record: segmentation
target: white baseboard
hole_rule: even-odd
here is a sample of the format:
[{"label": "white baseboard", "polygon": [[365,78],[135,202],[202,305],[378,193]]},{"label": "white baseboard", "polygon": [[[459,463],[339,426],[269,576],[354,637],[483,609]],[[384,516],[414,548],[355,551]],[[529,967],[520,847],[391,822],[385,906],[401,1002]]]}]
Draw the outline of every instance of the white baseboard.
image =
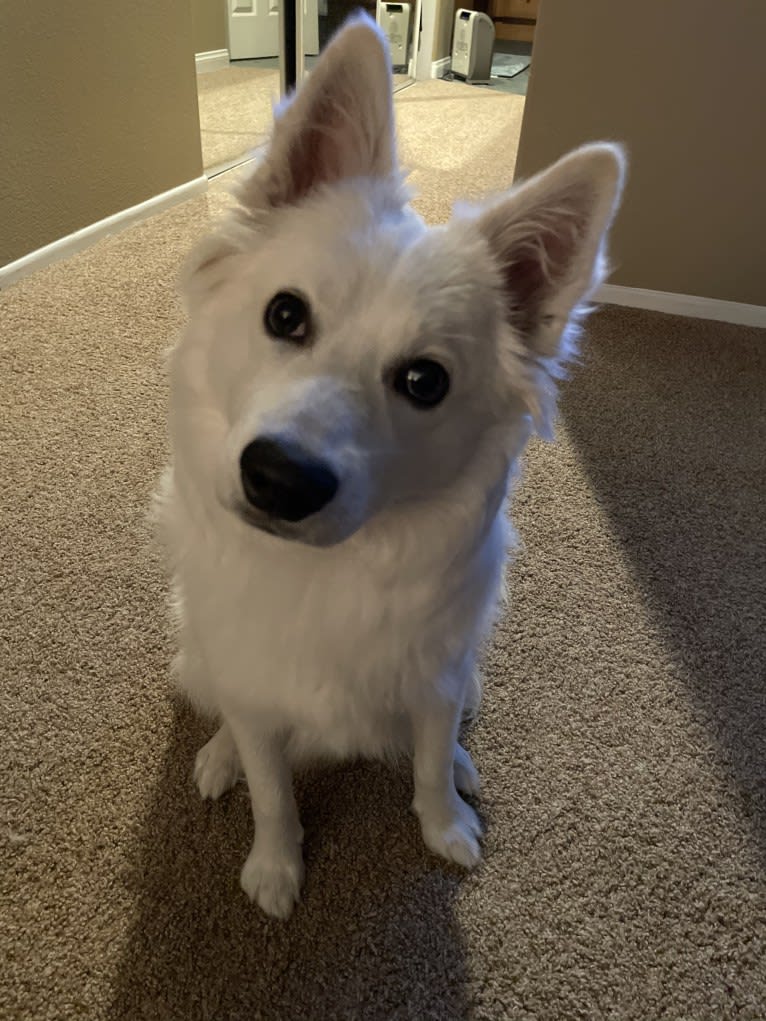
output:
[{"label": "white baseboard", "polygon": [[195,63],[197,73],[212,71],[224,68],[229,66],[230,59],[228,49],[220,49],[195,54]]},{"label": "white baseboard", "polygon": [[451,57],[448,56],[432,62],[431,67],[431,78],[442,78],[444,74],[450,70],[451,64]]},{"label": "white baseboard", "polygon": [[596,300],[600,302],[668,313],[689,317],[700,318],[758,327],[766,327],[766,306],[762,306],[704,297],[607,284],[598,289]]},{"label": "white baseboard", "polygon": [[71,256],[109,235],[114,234],[139,221],[204,192],[208,186],[208,177],[201,176],[92,224],[30,253],[0,268],[0,290],[25,276],[52,263]]}]

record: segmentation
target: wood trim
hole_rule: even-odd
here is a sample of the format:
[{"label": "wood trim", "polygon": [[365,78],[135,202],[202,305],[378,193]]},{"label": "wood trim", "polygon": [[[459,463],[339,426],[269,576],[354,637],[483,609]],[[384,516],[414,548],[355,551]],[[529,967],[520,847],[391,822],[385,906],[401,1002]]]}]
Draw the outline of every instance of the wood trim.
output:
[{"label": "wood trim", "polygon": [[538,5],[537,0],[492,0],[491,5],[491,13],[493,18],[504,19],[519,19],[532,21],[536,21],[538,16]]},{"label": "wood trim", "polygon": [[536,22],[531,22],[509,21],[494,19],[496,38],[505,41],[513,41],[534,42],[534,37]]}]

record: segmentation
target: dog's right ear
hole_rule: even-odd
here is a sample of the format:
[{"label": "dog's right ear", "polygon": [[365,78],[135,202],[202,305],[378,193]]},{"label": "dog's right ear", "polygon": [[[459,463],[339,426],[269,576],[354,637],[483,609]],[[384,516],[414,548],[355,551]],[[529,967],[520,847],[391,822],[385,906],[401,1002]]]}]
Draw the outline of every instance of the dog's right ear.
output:
[{"label": "dog's right ear", "polygon": [[356,177],[386,178],[396,170],[395,138],[390,57],[386,41],[374,21],[364,14],[351,18],[332,40],[308,78],[296,94],[275,112],[275,128],[266,159],[239,191],[239,200],[246,210],[257,214],[265,209],[295,204],[321,186]]}]

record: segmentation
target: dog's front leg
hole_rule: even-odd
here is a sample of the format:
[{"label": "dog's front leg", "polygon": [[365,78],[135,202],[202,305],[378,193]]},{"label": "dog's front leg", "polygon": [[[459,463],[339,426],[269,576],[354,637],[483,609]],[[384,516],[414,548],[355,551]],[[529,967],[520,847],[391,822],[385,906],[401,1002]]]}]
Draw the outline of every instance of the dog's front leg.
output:
[{"label": "dog's front leg", "polygon": [[457,737],[463,701],[438,691],[431,691],[426,699],[419,703],[412,713],[414,786],[413,808],[419,817],[424,840],[429,849],[449,860],[468,868],[475,866],[480,858],[479,838],[481,834],[481,825],[475,811],[459,796],[455,783],[455,769],[458,753]]},{"label": "dog's front leg", "polygon": [[241,872],[241,885],[251,900],[255,900],[266,913],[279,918],[288,918],[298,898],[303,878],[303,865],[301,845],[303,834],[292,787],[292,774],[281,735],[261,730],[253,720],[229,717],[228,721],[248,783],[255,827],[253,846]]}]

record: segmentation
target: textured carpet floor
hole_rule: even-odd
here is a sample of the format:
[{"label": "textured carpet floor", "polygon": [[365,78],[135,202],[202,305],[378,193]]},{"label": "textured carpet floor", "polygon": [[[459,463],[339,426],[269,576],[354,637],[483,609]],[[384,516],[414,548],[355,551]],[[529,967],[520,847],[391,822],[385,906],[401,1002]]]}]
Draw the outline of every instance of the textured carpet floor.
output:
[{"label": "textured carpet floor", "polygon": [[525,101],[525,97],[495,93],[460,83],[433,80],[420,82],[396,94],[394,105],[403,163],[412,170],[410,181],[417,194],[416,207],[427,220],[434,223],[446,221],[456,200],[475,199],[507,187],[513,178]]},{"label": "textured carpet floor", "polygon": [[[172,284],[180,258],[224,200],[218,188],[3,292],[0,379],[1,728],[0,1015],[4,1021],[208,1021],[372,1019],[762,1019],[766,1014],[766,679],[766,501],[766,335],[755,330],[606,308],[590,321],[583,365],[566,386],[557,445],[534,444],[514,511],[525,545],[512,572],[513,607],[500,626],[488,665],[485,708],[467,738],[484,780],[485,860],[471,877],[444,867],[424,852],[409,805],[410,779],[372,764],[337,768],[303,777],[298,791],[306,833],[307,883],[303,903],[289,924],[271,923],[246,903],[236,880],[251,837],[247,798],[241,786],[219,804],[201,803],[190,780],[193,757],[206,735],[204,726],[169,694],[162,569],[144,526],[144,508],[165,454],[162,352],[182,322]],[[500,182],[408,138],[426,210],[443,210],[465,182],[495,188]]]}]

